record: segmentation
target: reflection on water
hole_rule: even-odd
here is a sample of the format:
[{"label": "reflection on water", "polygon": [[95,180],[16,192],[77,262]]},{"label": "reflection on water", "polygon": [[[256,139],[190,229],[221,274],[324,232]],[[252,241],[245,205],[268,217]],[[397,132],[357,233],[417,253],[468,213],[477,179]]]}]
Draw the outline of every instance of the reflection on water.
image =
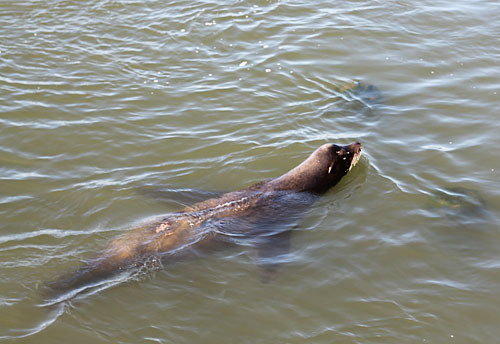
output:
[{"label": "reflection on water", "polygon": [[[65,337],[77,342],[126,342],[219,343],[221,338],[240,343],[388,343],[442,342],[487,343],[497,342],[499,264],[499,164],[494,147],[498,146],[498,41],[500,5],[495,2],[311,2],[269,1],[250,3],[129,1],[3,2],[0,23],[0,206],[0,339],[51,344]],[[40,284],[92,258],[107,242],[154,216],[175,212],[189,204],[277,176],[295,166],[316,147],[327,142],[346,143],[362,141],[365,157],[346,179],[312,206],[302,219],[294,222],[289,254],[282,257],[284,264],[268,283],[263,283],[254,246],[246,245],[164,267],[144,281],[131,281],[51,307],[41,307]],[[187,190],[182,196],[173,189]]]}]

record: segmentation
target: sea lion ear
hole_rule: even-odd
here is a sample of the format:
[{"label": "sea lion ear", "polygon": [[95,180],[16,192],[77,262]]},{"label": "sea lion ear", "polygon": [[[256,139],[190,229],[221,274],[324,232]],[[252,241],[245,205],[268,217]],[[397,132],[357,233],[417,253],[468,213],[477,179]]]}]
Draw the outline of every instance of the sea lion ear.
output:
[{"label": "sea lion ear", "polygon": [[329,167],[328,170],[328,174],[330,174],[332,169],[334,165],[334,162],[332,162]]}]

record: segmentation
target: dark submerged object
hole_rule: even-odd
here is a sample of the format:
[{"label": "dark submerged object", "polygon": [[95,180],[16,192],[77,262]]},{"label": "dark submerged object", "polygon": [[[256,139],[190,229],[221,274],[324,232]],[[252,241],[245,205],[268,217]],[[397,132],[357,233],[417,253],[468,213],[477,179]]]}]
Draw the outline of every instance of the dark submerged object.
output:
[{"label": "dark submerged object", "polygon": [[337,88],[337,92],[346,100],[350,102],[358,102],[365,106],[370,108],[373,106],[378,105],[383,103],[383,99],[382,92],[375,86],[371,84],[366,84],[362,82],[358,81],[353,81],[343,84]]},{"label": "dark submerged object", "polygon": [[449,217],[455,218],[461,220],[466,220],[474,222],[474,220],[478,220],[485,216],[486,212],[487,212],[486,203],[478,191],[463,187],[451,187],[449,188],[444,188],[436,190],[432,194],[431,207],[444,213]]},{"label": "dark submerged object", "polygon": [[278,178],[257,183],[247,188],[194,204],[174,213],[168,214],[146,225],[126,233],[113,240],[98,256],[90,260],[77,270],[47,284],[45,291],[51,304],[66,300],[81,292],[101,286],[114,277],[123,273],[131,275],[133,271],[157,269],[172,258],[196,254],[216,249],[227,244],[249,242],[257,248],[259,257],[259,265],[270,274],[274,272],[278,264],[275,258],[288,252],[290,232],[289,225],[303,213],[319,196],[338,183],[357,163],[361,155],[361,145],[357,142],[344,146],[329,144],[323,145],[313,152],[304,162]]}]

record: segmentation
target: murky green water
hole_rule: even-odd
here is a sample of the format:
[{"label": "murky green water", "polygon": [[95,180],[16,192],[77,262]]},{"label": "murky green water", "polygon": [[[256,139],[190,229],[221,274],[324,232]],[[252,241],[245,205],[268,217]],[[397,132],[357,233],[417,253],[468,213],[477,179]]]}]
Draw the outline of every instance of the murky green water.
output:
[{"label": "murky green water", "polygon": [[[499,89],[500,71],[500,4],[490,1],[253,1],[95,1],[34,1],[0,2],[0,340],[28,343],[305,343],[495,343],[499,339],[500,231]],[[262,284],[251,247],[237,248],[202,259],[175,264],[146,279],[127,283],[51,308],[40,307],[39,285],[91,257],[113,238],[148,217],[178,210],[180,206],[143,193],[144,187],[222,191],[238,189],[263,179],[279,176],[306,158],[316,147],[327,142],[346,143],[356,140],[362,141],[365,156],[337,188],[321,199],[296,226],[289,261],[273,282]],[[384,97],[382,105],[363,104],[354,95],[337,91],[351,79],[378,86]]]}]

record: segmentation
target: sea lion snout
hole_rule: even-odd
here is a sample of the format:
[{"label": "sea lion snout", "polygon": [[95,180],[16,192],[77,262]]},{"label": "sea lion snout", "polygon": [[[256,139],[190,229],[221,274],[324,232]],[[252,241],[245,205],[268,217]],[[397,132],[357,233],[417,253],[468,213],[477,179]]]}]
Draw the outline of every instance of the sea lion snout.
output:
[{"label": "sea lion snout", "polygon": [[361,156],[362,147],[360,143],[361,142],[356,141],[347,146],[346,145],[346,149],[352,156],[351,162],[350,164],[349,171],[356,165],[359,160]]},{"label": "sea lion snout", "polygon": [[342,160],[346,160],[348,156],[353,157],[361,154],[362,147],[360,142],[356,141],[348,145],[342,146],[334,144],[331,144],[330,147],[331,150],[334,151],[334,156],[339,157],[339,156],[344,158],[346,158]]},{"label": "sea lion snout", "polygon": [[353,149],[356,149],[361,150],[362,148],[361,143],[358,141],[356,141],[347,146],[351,147],[351,146],[355,148]]},{"label": "sea lion snout", "polygon": [[332,144],[329,148],[333,156],[328,169],[328,174],[339,174],[341,178],[344,175],[352,169],[356,165],[359,160],[361,156],[362,147],[360,142],[356,141],[348,145],[343,146]]},{"label": "sea lion snout", "polygon": [[345,146],[343,146],[343,147],[345,151],[349,154],[358,154],[361,152],[362,148],[361,143],[357,141]]}]

